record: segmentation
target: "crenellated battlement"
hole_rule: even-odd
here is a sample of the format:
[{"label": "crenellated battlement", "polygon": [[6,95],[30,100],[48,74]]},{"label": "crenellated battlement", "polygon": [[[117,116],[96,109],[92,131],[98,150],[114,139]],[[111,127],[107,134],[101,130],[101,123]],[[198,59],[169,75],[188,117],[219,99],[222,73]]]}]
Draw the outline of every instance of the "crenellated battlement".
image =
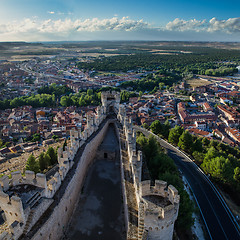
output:
[{"label": "crenellated battlement", "polygon": [[115,112],[117,115],[119,111],[120,99],[120,92],[114,91],[106,91],[101,93],[101,98],[103,109],[104,107],[104,112],[105,114],[109,112]]},{"label": "crenellated battlement", "polygon": [[[127,157],[121,161],[122,185],[125,208],[125,218],[126,222],[128,239],[136,239],[141,240],[146,238],[151,239],[171,239],[174,223],[178,215],[179,201],[178,191],[171,185],[167,186],[166,182],[158,180],[153,185],[148,181],[142,181],[142,163],[143,157],[141,151],[137,151],[136,144],[136,132],[133,128],[133,123],[131,118],[127,116],[126,111],[124,106],[120,105],[120,93],[113,91],[102,92],[102,106],[97,107],[96,113],[87,114],[87,123],[84,130],[76,129],[70,129],[70,137],[67,141],[67,146],[59,148],[57,153],[58,157],[58,164],[45,174],[26,171],[24,177],[20,171],[12,172],[11,179],[4,175],[0,180],[0,206],[3,211],[9,229],[0,234],[0,238],[16,239],[23,234],[27,234],[47,209],[52,212],[47,221],[39,227],[32,239],[58,239],[63,235],[62,227],[68,223],[75,205],[78,199],[78,193],[81,189],[85,175],[92,160],[93,160],[98,147],[102,140],[110,122],[114,122],[114,120],[105,120],[108,114],[114,117],[113,113],[117,114],[118,123],[122,131],[124,138],[121,143],[122,150]],[[136,222],[134,226],[136,235],[131,232],[131,224],[130,209],[134,206],[134,218]],[[99,125],[105,123],[101,129]],[[99,131],[95,136],[95,131]],[[81,148],[81,154],[78,153]],[[55,207],[49,208],[50,205]]]},{"label": "crenellated battlement", "polygon": [[23,205],[21,200],[19,197],[15,196],[12,196],[10,199],[9,195],[1,191],[0,192],[0,206],[2,210],[3,210],[5,214],[6,220],[9,226],[16,221],[20,223],[25,223],[26,220],[25,217],[23,209]]},{"label": "crenellated battlement", "polygon": [[[70,130],[70,138],[67,145],[64,150],[61,146],[58,150],[58,166],[49,179],[46,174],[39,173],[35,174],[34,172],[26,170],[24,175],[19,171],[13,172],[10,179],[7,175],[0,178],[0,206],[6,217],[6,222],[10,229],[11,227],[11,237],[7,235],[10,239],[14,236],[16,237],[16,231],[20,237],[24,230],[24,225],[31,209],[31,206],[36,205],[36,210],[33,212],[41,212],[53,201],[52,199],[64,180],[70,170],[74,164],[74,159],[79,149],[86,141],[98,128],[102,121],[106,118],[106,114],[104,114],[104,106],[97,107],[97,115],[93,114],[87,116],[87,125],[83,132],[79,130],[73,129]],[[14,195],[11,198],[9,194],[16,193],[19,186],[31,186],[36,187],[36,190],[32,190],[28,193],[29,197],[29,200],[24,199],[24,204],[21,199],[24,195],[20,194],[20,198]],[[41,198],[45,198],[45,207],[42,206]],[[35,215],[35,222],[42,215]],[[22,225],[17,224],[13,224],[14,222],[22,223]],[[46,202],[48,198],[51,202]],[[50,170],[54,171],[54,169]]]},{"label": "crenellated battlement", "polygon": [[[171,185],[167,186],[167,182],[156,180],[152,186],[150,180],[141,182],[142,162],[142,151],[136,151],[136,130],[133,128],[132,119],[127,116],[124,107],[120,106],[118,116],[117,116],[119,121],[122,125],[124,134],[126,139],[125,146],[128,153],[129,162],[133,180],[134,190],[138,207],[138,238],[135,238],[141,240],[146,236],[150,239],[156,240],[159,239],[172,239],[173,233],[174,223],[178,216],[179,202],[180,198],[177,189]],[[128,227],[129,237],[131,238],[132,229]],[[129,196],[133,194],[129,192]]]},{"label": "crenellated battlement", "polygon": [[171,185],[167,186],[167,182],[162,181],[158,180],[155,181],[154,185],[151,185],[150,180],[141,182],[140,187],[140,199],[141,204],[139,206],[145,213],[138,217],[144,218],[144,231],[147,232],[147,236],[151,239],[161,239],[163,240],[168,239],[172,239],[174,226],[174,222],[176,221],[178,215],[179,203],[180,197],[176,188]]},{"label": "crenellated battlement", "polygon": [[10,187],[21,185],[31,185],[42,188],[46,188],[47,184],[46,179],[46,175],[44,174],[38,173],[36,174],[32,171],[26,170],[25,172],[25,176],[22,175],[20,171],[13,172],[10,179],[8,176],[4,176],[1,178],[0,179],[0,187],[2,191],[6,191],[9,190]]},{"label": "crenellated battlement", "polygon": [[167,198],[171,204],[178,204],[180,199],[177,189],[174,186],[170,185],[167,188],[167,182],[159,180],[155,180],[155,184],[153,185],[150,184],[150,180],[149,180],[141,182],[141,184],[140,193],[142,197],[149,195],[154,195],[162,197]]}]

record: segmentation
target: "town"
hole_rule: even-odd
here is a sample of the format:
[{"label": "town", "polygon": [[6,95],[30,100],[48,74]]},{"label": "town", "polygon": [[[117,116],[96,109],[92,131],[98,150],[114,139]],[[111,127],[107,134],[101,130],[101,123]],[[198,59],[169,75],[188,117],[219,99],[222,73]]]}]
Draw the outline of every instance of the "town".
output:
[{"label": "town", "polygon": [[[72,161],[80,146],[82,134],[84,142],[96,131],[102,120],[99,116],[106,116],[106,110],[102,110],[103,104],[107,105],[105,101],[116,101],[121,103],[118,113],[123,115],[139,130],[137,138],[137,148],[144,148],[138,141],[142,136],[139,132],[149,131],[156,136],[167,141],[177,148],[185,152],[191,160],[203,169],[209,179],[215,180],[224,186],[230,186],[227,192],[222,193],[225,199],[231,207],[235,219],[239,222],[239,211],[236,201],[238,195],[228,200],[228,194],[232,194],[234,188],[238,183],[239,170],[237,159],[240,154],[240,131],[239,127],[240,115],[240,66],[233,67],[237,63],[227,62],[215,63],[221,71],[227,71],[219,76],[213,76],[217,71],[212,74],[207,74],[208,69],[202,74],[181,74],[177,71],[162,68],[141,67],[122,71],[100,70],[94,67],[88,68],[86,64],[104,63],[108,57],[100,55],[94,57],[82,56],[82,52],[72,50],[66,54],[65,50],[58,55],[42,56],[28,56],[25,60],[8,59],[0,61],[0,188],[4,189],[6,179],[14,179],[18,176],[35,173],[39,180],[42,175],[50,176],[47,183],[52,193],[48,196],[52,198],[60,185],[55,186],[51,181],[57,178],[52,174],[58,171],[59,163],[66,168],[66,163],[58,157],[63,155],[64,149],[74,148],[74,153],[70,153]],[[228,166],[229,173],[225,175],[222,168],[216,169],[208,165],[208,160],[217,159],[227,166],[231,159],[232,163]],[[6,228],[3,211],[0,216],[0,231],[4,232]],[[69,165],[64,173],[59,172],[63,180],[72,166]],[[159,177],[151,173],[146,173],[155,180]],[[142,164],[147,164],[150,169],[151,163],[144,163],[146,155]],[[222,155],[221,157],[216,153],[217,148]],[[127,124],[122,120],[123,127]],[[153,84],[148,88],[147,83]],[[137,137],[133,134],[133,139]],[[111,95],[111,91],[115,93]]]},{"label": "town", "polygon": [[240,18],[239,13],[240,1],[175,1],[140,0],[136,1],[93,1],[62,0],[46,1],[13,0],[1,1],[0,14],[0,240],[196,240],[240,240]]},{"label": "town", "polygon": [[[198,136],[216,140],[234,146],[239,146],[240,142],[240,133],[238,128],[240,119],[240,89],[239,81],[240,75],[233,77],[227,77],[215,78],[203,76],[196,76],[195,82],[198,79],[206,81],[207,85],[192,87],[184,81],[175,86],[171,91],[165,89],[159,90],[152,94],[145,93],[141,96],[131,97],[124,104],[126,107],[127,115],[132,117],[135,124],[140,125],[146,124],[149,126],[156,120],[160,121],[162,124],[168,121],[171,127],[179,125],[188,130],[192,134]],[[83,130],[86,124],[86,116],[96,111],[96,106],[89,106],[77,107],[75,106],[65,107],[61,106],[51,107],[37,107],[27,106],[13,107],[0,111],[0,126],[1,146],[0,155],[2,161],[11,163],[11,166],[5,163],[5,167],[1,167],[1,174],[8,174],[21,165],[23,170],[24,164],[20,162],[27,160],[20,157],[23,153],[38,150],[42,148],[46,145],[53,144],[69,136],[69,131],[73,128],[79,128]],[[46,60],[35,59],[22,63],[4,61],[0,63],[1,74],[0,79],[0,99],[4,100],[22,96],[30,96],[34,94],[38,94],[38,89],[44,86],[49,86],[55,84],[62,86],[66,86],[73,90],[73,93],[77,93],[81,90],[94,89],[99,89],[103,87],[118,87],[122,82],[129,81],[140,78],[142,74],[132,72],[123,74],[121,76],[109,75],[100,75],[97,77],[90,77],[93,73],[80,71],[74,63]],[[150,72],[147,74],[155,74]]]}]

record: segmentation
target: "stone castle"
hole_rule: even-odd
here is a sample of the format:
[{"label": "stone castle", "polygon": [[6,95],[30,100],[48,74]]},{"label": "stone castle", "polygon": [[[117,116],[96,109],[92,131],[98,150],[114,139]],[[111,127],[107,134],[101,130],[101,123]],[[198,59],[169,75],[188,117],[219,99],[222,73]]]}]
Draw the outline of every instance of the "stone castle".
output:
[{"label": "stone castle", "polygon": [[0,229],[0,239],[32,239],[36,240],[49,239],[61,239],[72,215],[74,207],[78,200],[78,196],[82,189],[87,171],[93,160],[110,124],[114,124],[118,138],[120,147],[120,162],[122,189],[126,235],[128,240],[140,240],[144,239],[153,240],[158,239],[171,240],[173,235],[174,223],[178,216],[179,202],[180,198],[176,189],[172,186],[163,181],[155,181],[153,186],[150,181],[142,181],[142,152],[136,150],[136,132],[133,126],[132,120],[126,116],[125,108],[120,103],[120,92],[102,92],[102,105],[96,109],[96,114],[87,115],[87,126],[83,132],[74,130],[70,131],[70,140],[65,149],[61,148],[58,149],[58,164],[46,174],[37,173],[26,171],[24,177],[20,172],[13,172],[11,178],[4,176],[0,179],[0,208],[2,217],[4,221]]}]

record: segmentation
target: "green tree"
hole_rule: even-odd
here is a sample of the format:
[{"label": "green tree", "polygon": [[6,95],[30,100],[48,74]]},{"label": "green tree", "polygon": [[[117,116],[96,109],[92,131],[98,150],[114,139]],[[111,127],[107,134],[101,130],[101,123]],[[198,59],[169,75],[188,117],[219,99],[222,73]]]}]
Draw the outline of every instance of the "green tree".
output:
[{"label": "green tree", "polygon": [[210,147],[207,152],[205,156],[204,161],[209,161],[213,158],[217,157],[219,154],[219,153],[214,147]]},{"label": "green tree", "polygon": [[54,149],[52,148],[54,147],[49,147],[46,154],[48,154],[50,157],[50,164],[53,165],[56,163],[57,163],[57,155]]},{"label": "green tree", "polygon": [[32,137],[32,141],[31,139],[32,142],[36,142],[40,140],[40,134],[39,133],[35,133]]},{"label": "green tree", "polygon": [[234,180],[240,183],[240,168],[238,167],[237,166],[234,170],[234,177],[233,175]]},{"label": "green tree", "polygon": [[63,96],[62,98],[61,96],[60,103],[63,107],[67,107],[72,105],[72,102],[71,97],[67,96]]},{"label": "green tree", "polygon": [[210,147],[217,147],[218,145],[218,141],[212,140],[211,139],[209,146]]},{"label": "green tree", "polygon": [[26,170],[35,171],[33,172],[38,173],[39,171],[39,165],[34,156],[32,155],[34,154],[31,154],[28,159],[26,165]]},{"label": "green tree", "polygon": [[168,120],[166,120],[164,124],[162,129],[162,133],[163,137],[167,139],[169,135],[169,131],[171,128],[170,124]]},{"label": "green tree", "polygon": [[146,158],[150,159],[154,157],[158,153],[160,146],[158,142],[157,143],[156,138],[151,135],[150,136],[147,140],[147,144],[144,146],[143,146],[146,157]]},{"label": "green tree", "polygon": [[181,135],[183,132],[183,128],[177,125],[175,127],[170,130],[168,140],[170,143],[175,144],[177,145],[179,141],[179,139]]},{"label": "green tree", "polygon": [[146,147],[147,142],[147,138],[141,133],[140,134],[137,138],[136,140],[137,144],[141,146],[142,149],[145,145]]},{"label": "green tree", "polygon": [[87,91],[87,95],[90,96],[94,95],[93,94],[93,90],[92,89],[88,89]]},{"label": "green tree", "polygon": [[202,138],[202,144],[207,147],[208,147],[209,143],[210,143],[209,139],[205,138]]},{"label": "green tree", "polygon": [[44,153],[42,152],[39,157],[38,162],[39,160],[39,166],[41,171],[43,171],[47,168],[49,163],[46,158]]},{"label": "green tree", "polygon": [[188,194],[183,188],[179,189],[179,193],[181,201],[180,201],[178,218],[175,225],[181,229],[190,229],[194,222],[192,215],[194,211],[194,205],[190,198]]},{"label": "green tree", "polygon": [[203,148],[201,139],[197,138],[193,143],[192,147],[192,151],[196,151],[201,152],[203,151]]},{"label": "green tree", "polygon": [[195,150],[192,154],[192,155],[197,162],[199,164],[203,162],[205,156],[204,153],[196,151]]},{"label": "green tree", "polygon": [[159,89],[162,90],[163,90],[165,86],[163,82],[160,82],[159,85]]},{"label": "green tree", "polygon": [[159,120],[155,120],[150,126],[150,128],[154,134],[158,134],[157,135],[161,133],[162,131],[163,126],[162,125]]},{"label": "green tree", "polygon": [[179,139],[178,146],[182,149],[187,152],[190,152],[192,147],[192,136],[188,131],[184,131],[180,137]]},{"label": "green tree", "polygon": [[46,169],[47,167],[52,165],[51,162],[51,158],[48,153],[45,153],[44,156],[44,161],[46,164]]},{"label": "green tree", "polygon": [[147,123],[143,123],[142,126],[144,128],[148,130],[150,129],[149,125]]}]

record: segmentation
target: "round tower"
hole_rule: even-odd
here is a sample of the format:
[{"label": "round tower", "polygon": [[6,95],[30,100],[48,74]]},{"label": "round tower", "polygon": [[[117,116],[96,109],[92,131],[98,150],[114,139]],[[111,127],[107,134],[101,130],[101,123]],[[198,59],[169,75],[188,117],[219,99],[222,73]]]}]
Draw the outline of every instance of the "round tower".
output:
[{"label": "round tower", "polygon": [[140,206],[141,210],[138,212],[142,212],[142,216],[140,216],[140,221],[142,218],[142,222],[144,222],[144,231],[146,235],[147,233],[148,240],[171,240],[173,236],[174,224],[176,220],[178,215],[179,203],[180,198],[176,189],[170,184],[167,188],[167,183],[163,181],[155,181],[155,185],[153,186],[150,185],[150,181],[144,181],[141,183],[140,192],[141,201]]}]

